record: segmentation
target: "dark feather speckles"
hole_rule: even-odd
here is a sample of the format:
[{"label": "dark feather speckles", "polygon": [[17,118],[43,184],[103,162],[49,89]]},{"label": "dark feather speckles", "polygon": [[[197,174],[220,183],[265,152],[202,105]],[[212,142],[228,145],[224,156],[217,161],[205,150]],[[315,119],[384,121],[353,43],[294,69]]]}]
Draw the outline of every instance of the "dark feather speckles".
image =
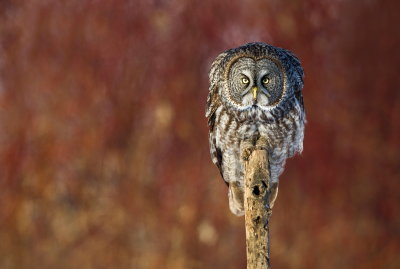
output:
[{"label": "dark feather speckles", "polygon": [[215,113],[212,113],[209,119],[208,120],[209,130],[212,131],[214,130],[215,119],[216,117]]}]

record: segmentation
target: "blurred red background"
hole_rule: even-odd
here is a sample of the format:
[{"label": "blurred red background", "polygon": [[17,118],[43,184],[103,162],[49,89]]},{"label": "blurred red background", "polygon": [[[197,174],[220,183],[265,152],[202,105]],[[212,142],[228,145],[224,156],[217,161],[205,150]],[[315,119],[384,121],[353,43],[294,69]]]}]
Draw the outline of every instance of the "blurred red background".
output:
[{"label": "blurred red background", "polygon": [[400,3],[394,0],[334,1],[299,0],[205,1],[86,1],[80,0],[58,1],[35,0],[27,1],[0,1],[0,268],[175,268],[245,268],[244,220],[229,213],[226,187],[210,159],[204,110],[208,86],[207,75],[211,61],[222,51],[253,41],[261,41],[292,50],[301,60],[306,73],[304,93],[308,121],[303,154],[289,161],[280,180],[280,191],[271,222],[271,262],[273,268],[400,268],[400,216],[399,211],[400,166],[399,15]]}]

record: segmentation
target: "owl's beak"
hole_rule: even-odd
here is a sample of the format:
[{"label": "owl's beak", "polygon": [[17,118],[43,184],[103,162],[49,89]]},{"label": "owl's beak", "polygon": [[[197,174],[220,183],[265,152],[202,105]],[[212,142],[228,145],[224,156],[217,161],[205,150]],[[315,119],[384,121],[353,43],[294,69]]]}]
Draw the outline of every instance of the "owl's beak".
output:
[{"label": "owl's beak", "polygon": [[256,101],[257,99],[257,92],[258,88],[257,87],[253,87],[252,90],[253,100]]}]

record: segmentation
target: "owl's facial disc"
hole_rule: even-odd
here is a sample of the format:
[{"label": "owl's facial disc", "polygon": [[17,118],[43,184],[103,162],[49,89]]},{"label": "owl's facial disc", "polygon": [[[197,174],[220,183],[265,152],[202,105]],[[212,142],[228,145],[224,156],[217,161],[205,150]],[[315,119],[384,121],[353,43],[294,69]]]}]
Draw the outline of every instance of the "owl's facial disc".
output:
[{"label": "owl's facial disc", "polygon": [[284,93],[284,89],[283,76],[281,70],[273,60],[265,58],[258,60],[248,57],[243,57],[238,59],[231,65],[228,76],[229,99],[237,106],[244,109],[254,106],[263,107],[267,109],[277,105],[280,101]]}]

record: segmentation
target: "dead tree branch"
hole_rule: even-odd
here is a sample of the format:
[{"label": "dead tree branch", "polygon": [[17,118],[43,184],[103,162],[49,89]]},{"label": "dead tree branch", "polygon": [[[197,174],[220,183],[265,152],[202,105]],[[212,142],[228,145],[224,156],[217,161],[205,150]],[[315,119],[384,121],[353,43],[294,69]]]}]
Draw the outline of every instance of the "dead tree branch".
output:
[{"label": "dead tree branch", "polygon": [[247,262],[247,269],[263,269],[270,268],[270,258],[269,229],[269,218],[272,212],[269,204],[270,184],[269,166],[267,152],[266,150],[255,149],[250,155],[247,161],[244,162],[245,170],[245,192],[244,196],[246,236]]}]

